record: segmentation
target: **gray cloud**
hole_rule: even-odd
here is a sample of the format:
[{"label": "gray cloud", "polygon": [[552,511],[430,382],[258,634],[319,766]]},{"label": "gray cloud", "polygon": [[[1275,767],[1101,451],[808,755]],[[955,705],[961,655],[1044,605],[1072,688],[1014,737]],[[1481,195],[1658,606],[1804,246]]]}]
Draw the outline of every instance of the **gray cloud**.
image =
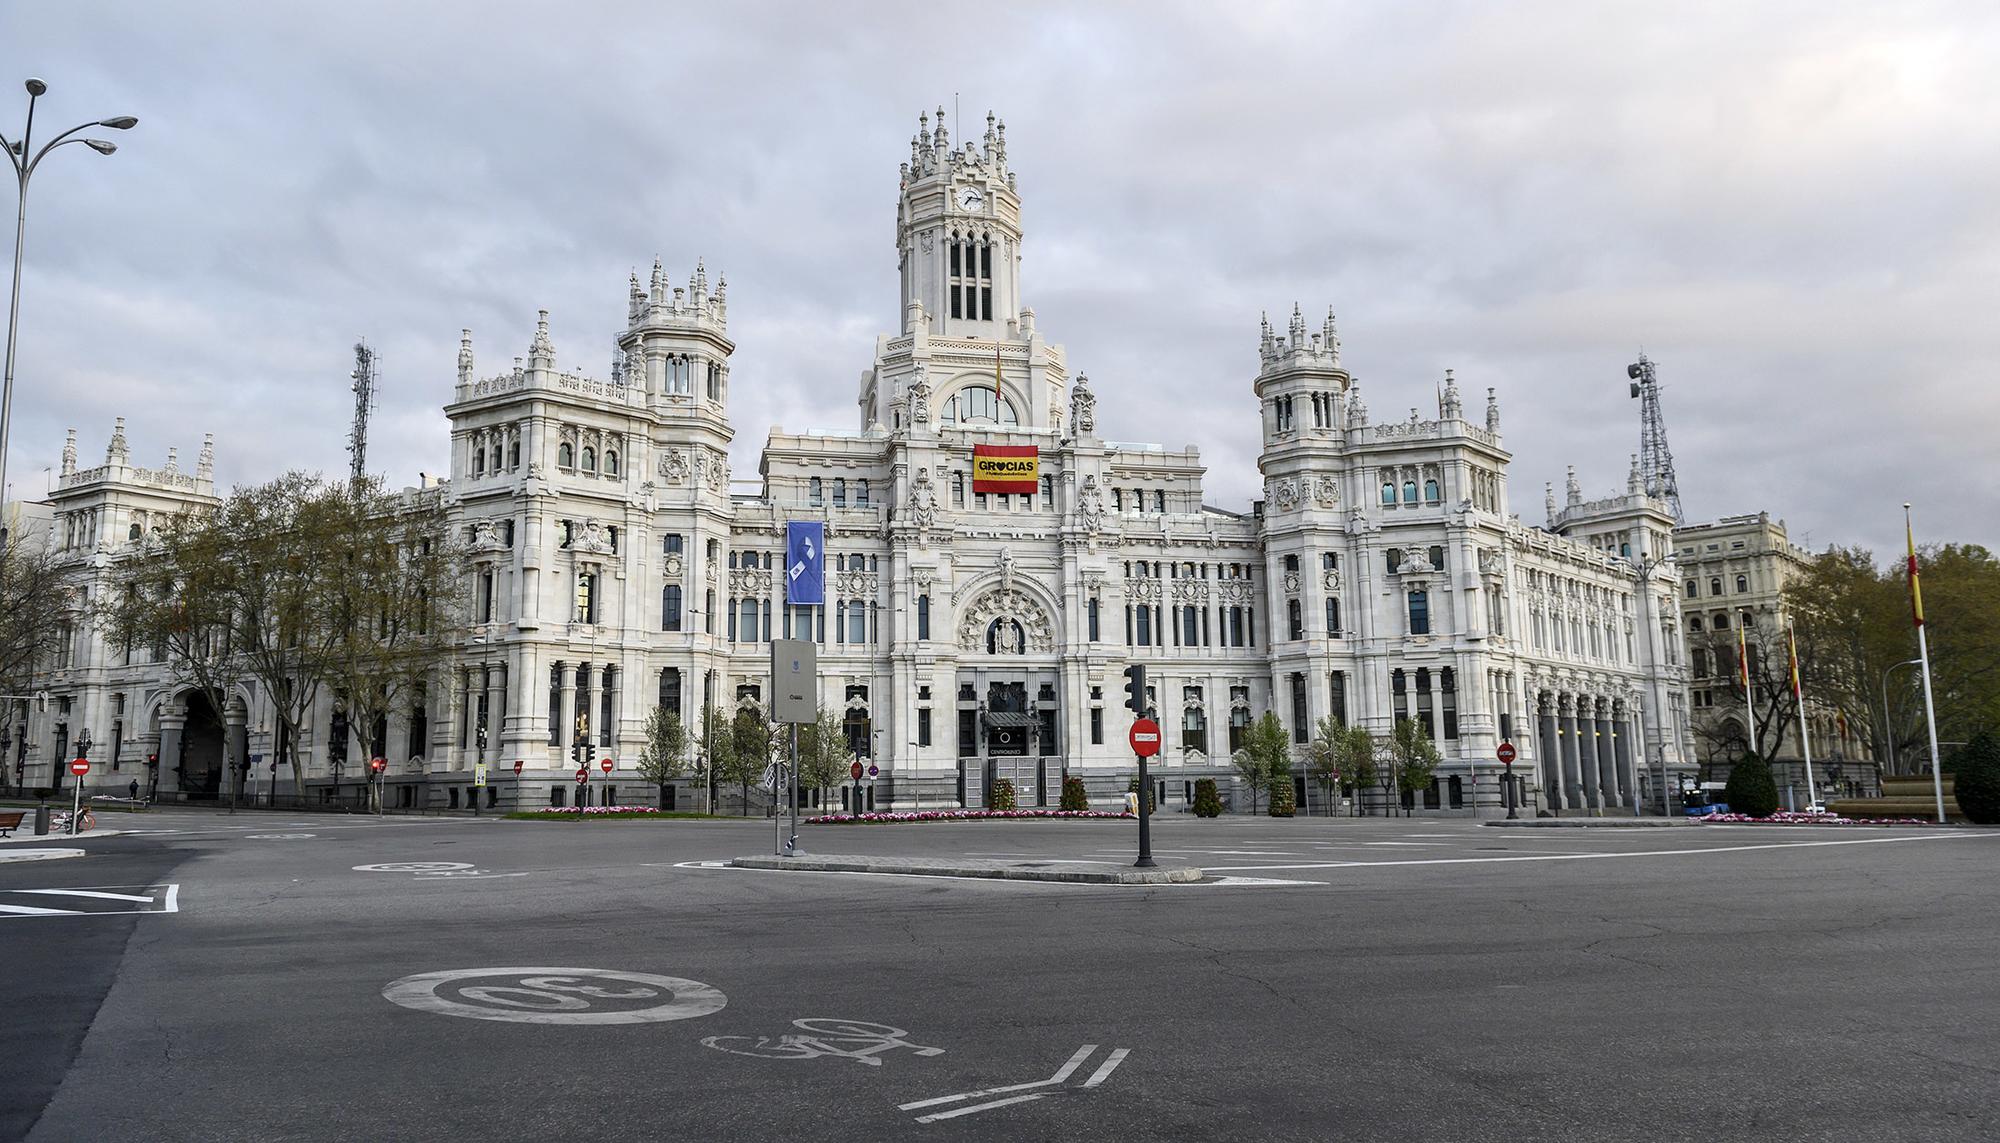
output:
[{"label": "gray cloud", "polygon": [[2000,39],[1991,5],[1019,5],[996,31],[990,6],[527,4],[10,5],[0,15],[0,77],[45,77],[44,125],[128,112],[143,118],[110,160],[74,148],[50,161],[33,187],[11,477],[32,495],[74,424],[88,464],[122,413],[141,459],[216,433],[223,480],[262,480],[289,466],[343,469],[351,341],[365,334],[383,355],[387,380],[370,459],[398,482],[441,469],[458,328],[472,326],[483,372],[525,350],[537,308],[549,308],[563,363],[605,374],[629,272],[659,256],[678,279],[701,257],[730,280],[738,473],[752,473],[766,426],[855,428],[854,381],[896,316],[892,218],[896,174],[918,111],[960,96],[962,139],[1001,114],[1028,209],[1027,300],[1103,396],[1108,436],[1202,447],[1214,502],[1241,508],[1257,488],[1254,338],[1259,311],[1337,308],[1347,355],[1378,418],[1430,406],[1443,368],[1455,367],[1474,407],[1490,384],[1503,400],[1515,511],[1538,520],[1541,485],[1575,463],[1593,495],[1620,487],[1639,432],[1622,371],[1642,345],[1659,362],[1685,501],[1694,518],[1765,509],[1788,518],[1795,538],[1896,547],[1899,503],[1916,500],[1925,536],[1996,542],[2000,397],[1987,379],[2000,248]]}]

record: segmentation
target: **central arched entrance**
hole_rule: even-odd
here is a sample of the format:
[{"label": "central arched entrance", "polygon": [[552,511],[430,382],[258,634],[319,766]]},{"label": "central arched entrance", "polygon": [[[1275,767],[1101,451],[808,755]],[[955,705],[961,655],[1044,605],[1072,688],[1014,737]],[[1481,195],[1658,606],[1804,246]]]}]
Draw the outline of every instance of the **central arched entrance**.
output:
[{"label": "central arched entrance", "polygon": [[211,799],[219,796],[224,774],[223,723],[206,695],[200,691],[190,691],[182,698],[186,719],[180,742],[179,758],[171,762],[177,772],[178,788],[183,795],[192,799]]}]

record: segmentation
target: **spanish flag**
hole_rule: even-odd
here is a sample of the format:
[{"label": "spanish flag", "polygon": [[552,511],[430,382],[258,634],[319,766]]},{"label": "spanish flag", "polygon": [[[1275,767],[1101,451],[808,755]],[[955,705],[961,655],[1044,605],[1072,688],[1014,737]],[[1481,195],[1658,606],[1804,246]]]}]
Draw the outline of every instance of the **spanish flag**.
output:
[{"label": "spanish flag", "polygon": [[1909,513],[1909,505],[1906,503],[1906,537],[1908,548],[1907,571],[1914,625],[1920,627],[1924,625],[1924,620],[1919,582],[1918,562]]},{"label": "spanish flag", "polygon": [[1750,691],[1750,676],[1747,652],[1746,625],[1743,621],[1744,613],[1739,613],[1737,627],[1739,648],[1738,659],[1738,671],[1740,684],[1748,697]]},{"label": "spanish flag", "polygon": [[1791,684],[1795,699],[1801,698],[1801,689],[1799,663],[1796,647],[1795,634],[1789,622],[1787,628],[1788,650],[1790,662],[1790,672]]}]

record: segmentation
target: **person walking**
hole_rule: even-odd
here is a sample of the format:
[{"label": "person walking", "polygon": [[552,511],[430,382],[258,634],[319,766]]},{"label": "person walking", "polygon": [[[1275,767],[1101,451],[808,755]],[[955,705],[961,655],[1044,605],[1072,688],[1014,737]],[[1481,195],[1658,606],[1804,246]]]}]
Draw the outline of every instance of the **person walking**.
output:
[{"label": "person walking", "polygon": [[139,782],[134,778],[129,785],[130,799],[136,803],[139,797]]}]

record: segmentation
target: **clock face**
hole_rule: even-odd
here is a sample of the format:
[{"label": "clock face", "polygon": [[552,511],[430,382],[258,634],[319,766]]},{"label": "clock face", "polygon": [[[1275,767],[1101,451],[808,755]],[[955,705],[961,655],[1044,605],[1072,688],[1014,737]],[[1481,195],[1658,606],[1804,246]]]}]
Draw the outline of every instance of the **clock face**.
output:
[{"label": "clock face", "polygon": [[984,196],[978,188],[967,186],[960,189],[957,194],[957,202],[960,209],[971,210],[977,209],[984,204]]}]

